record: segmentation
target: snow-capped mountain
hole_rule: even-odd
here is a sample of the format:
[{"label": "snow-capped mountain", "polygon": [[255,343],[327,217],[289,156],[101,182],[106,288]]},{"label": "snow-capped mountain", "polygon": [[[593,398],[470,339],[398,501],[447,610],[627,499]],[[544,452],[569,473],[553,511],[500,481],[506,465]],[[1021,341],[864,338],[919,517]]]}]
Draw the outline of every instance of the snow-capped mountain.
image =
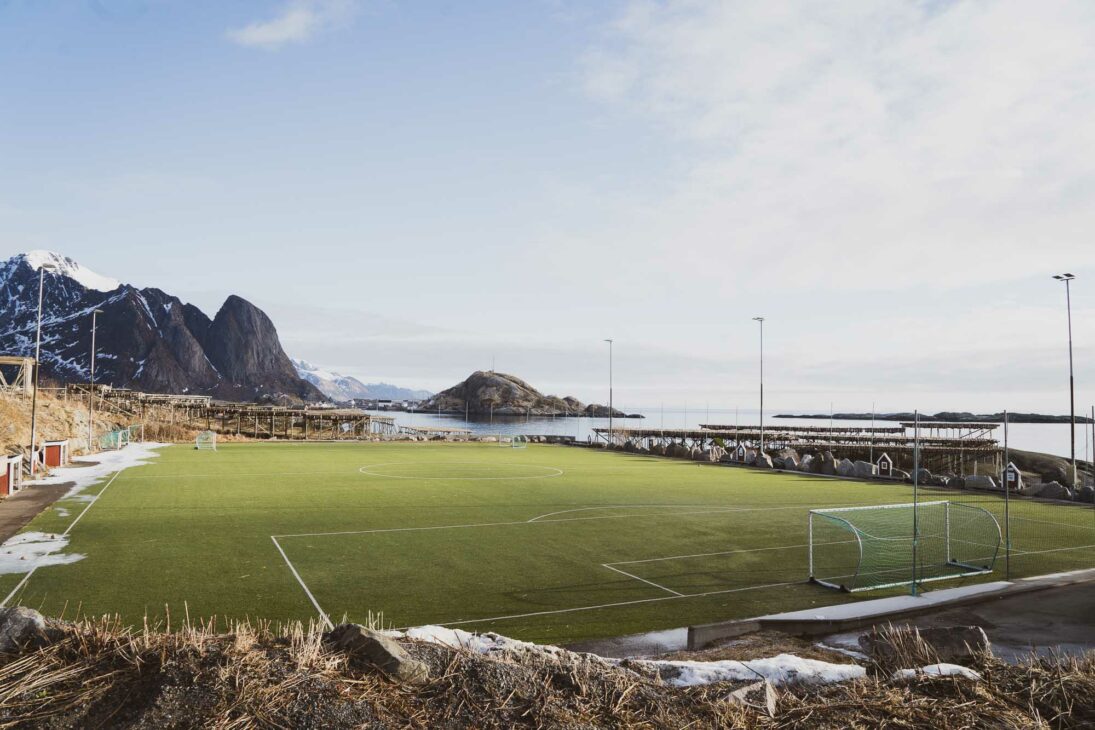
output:
[{"label": "snow-capped mountain", "polygon": [[419,400],[431,396],[429,391],[404,388],[385,383],[376,383],[366,384],[355,378],[324,369],[302,359],[293,359],[293,363],[299,376],[314,385],[328,397],[336,401],[347,401],[357,399],[380,399]]},{"label": "snow-capped mountain", "polygon": [[46,251],[31,251],[0,262],[0,354],[33,356],[38,303],[39,271],[48,264],[44,279],[42,306],[42,376],[65,382],[88,381],[92,314],[98,308],[96,343],[96,382],[154,392],[207,394],[231,400],[319,401],[327,399],[314,386],[300,378],[280,345],[274,325],[265,314],[241,297],[230,296],[212,320],[196,307],[155,288],[138,289],[98,274],[63,255]]}]

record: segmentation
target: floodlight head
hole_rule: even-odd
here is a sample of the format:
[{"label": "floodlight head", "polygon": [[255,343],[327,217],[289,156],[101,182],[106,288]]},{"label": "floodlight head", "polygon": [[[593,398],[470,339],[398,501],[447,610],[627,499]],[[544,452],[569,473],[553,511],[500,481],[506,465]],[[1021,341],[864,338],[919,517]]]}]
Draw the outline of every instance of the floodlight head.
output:
[{"label": "floodlight head", "polygon": [[100,314],[104,313],[103,310],[99,309],[94,309],[93,312],[93,314]]},{"label": "floodlight head", "polygon": [[751,318],[755,321],[761,322],[765,321],[765,317],[759,316]]},{"label": "floodlight head", "polygon": [[47,271],[53,273],[58,270],[56,265],[51,263],[43,263],[38,267],[43,271]]},{"label": "floodlight head", "polygon": [[1068,281],[1072,280],[1076,278],[1072,273],[1066,273],[1058,275],[1054,275],[1053,278],[1060,281]]}]

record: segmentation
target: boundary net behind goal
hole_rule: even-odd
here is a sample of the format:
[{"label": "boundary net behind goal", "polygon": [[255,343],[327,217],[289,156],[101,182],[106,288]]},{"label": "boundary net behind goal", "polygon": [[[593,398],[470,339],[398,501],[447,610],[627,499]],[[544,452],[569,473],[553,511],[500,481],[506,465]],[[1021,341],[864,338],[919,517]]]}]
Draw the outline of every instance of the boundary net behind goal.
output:
[{"label": "boundary net behind goal", "polygon": [[1000,526],[993,515],[983,508],[947,501],[932,501],[919,503],[811,510],[809,514],[809,563],[810,581],[851,592],[872,590],[987,573],[992,571],[1002,540]]}]

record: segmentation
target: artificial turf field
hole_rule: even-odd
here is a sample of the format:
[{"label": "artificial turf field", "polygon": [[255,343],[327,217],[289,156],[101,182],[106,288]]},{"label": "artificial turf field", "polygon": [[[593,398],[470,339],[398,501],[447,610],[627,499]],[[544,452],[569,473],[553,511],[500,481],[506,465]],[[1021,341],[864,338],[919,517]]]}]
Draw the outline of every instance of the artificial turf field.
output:
[{"label": "artificial turf field", "polygon": [[[321,610],[333,620],[365,620],[371,611],[394,627],[435,623],[541,641],[567,642],[744,617],[852,600],[848,595],[807,583],[807,513],[810,508],[910,502],[911,487],[760,471],[590,449],[542,445],[519,449],[481,443],[222,443],[214,453],[180,445],[163,448],[151,463],[123,470],[85,493],[101,495],[94,501],[64,500],[35,519],[26,529],[60,533],[77,518],[66,552],[86,556],[75,563],[38,568],[12,600],[57,615],[118,613],[129,623],[183,616],[308,620]],[[1013,576],[1095,566],[1095,525],[1090,508],[1012,500]],[[921,490],[925,499],[970,500],[956,492]],[[24,576],[0,575],[0,595],[8,595]],[[1000,515],[1003,502],[986,494],[976,501]],[[932,584],[935,588],[960,585],[964,579]],[[999,560],[995,574],[978,580],[1003,578]]]}]

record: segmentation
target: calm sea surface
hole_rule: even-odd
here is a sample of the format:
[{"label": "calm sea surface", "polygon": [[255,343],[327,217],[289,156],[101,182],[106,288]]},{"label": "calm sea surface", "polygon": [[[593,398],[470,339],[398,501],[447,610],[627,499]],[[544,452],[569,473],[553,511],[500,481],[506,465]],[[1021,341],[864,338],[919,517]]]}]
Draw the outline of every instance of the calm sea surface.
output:
[{"label": "calm sea surface", "polygon": [[[585,440],[595,427],[608,427],[608,418],[496,417],[492,419],[472,419],[467,421],[462,417],[420,413],[384,412],[380,415],[394,416],[399,424],[422,426],[432,425],[467,428],[480,435],[518,434],[537,435],[568,435]],[[625,428],[697,428],[701,423],[734,425],[756,425],[759,419],[758,410],[709,409],[620,409],[643,414],[644,419],[615,419],[615,426]],[[1008,445],[1019,449],[1069,456],[1069,424],[1009,424]],[[1077,458],[1089,460],[1092,450],[1090,424],[1078,424],[1076,431]],[[776,429],[781,425],[826,426],[829,420],[799,419],[776,419],[766,413],[764,426]],[[869,426],[871,421],[834,421],[836,429],[843,425]],[[1003,425],[994,431],[996,439],[1003,442]],[[895,422],[877,421],[876,426],[895,426]]]}]

